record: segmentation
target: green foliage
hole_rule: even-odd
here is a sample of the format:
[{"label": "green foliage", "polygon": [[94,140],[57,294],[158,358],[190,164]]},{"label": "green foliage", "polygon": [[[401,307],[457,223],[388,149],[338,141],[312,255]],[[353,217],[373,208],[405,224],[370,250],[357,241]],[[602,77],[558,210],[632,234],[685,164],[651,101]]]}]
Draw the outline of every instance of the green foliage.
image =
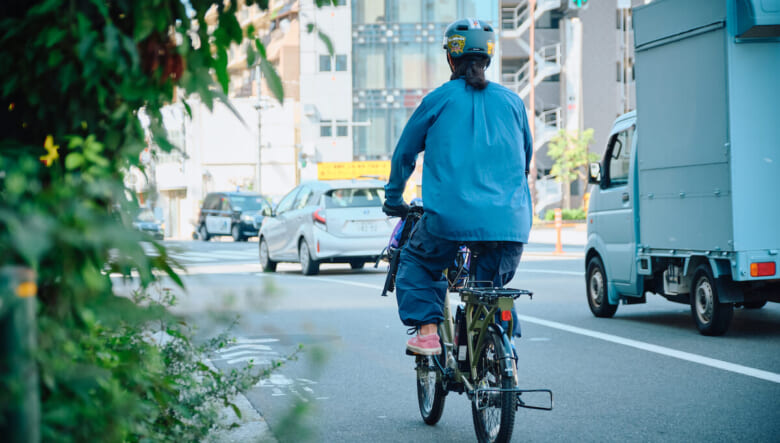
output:
[{"label": "green foliage", "polygon": [[[580,208],[575,209],[562,209],[562,220],[584,220],[587,215],[584,209]],[[544,221],[554,221],[555,217],[555,214],[553,210],[547,210],[544,215]]]},{"label": "green foliage", "polygon": [[550,173],[559,182],[568,184],[577,179],[585,179],[585,174],[582,168],[587,166],[591,162],[598,161],[598,154],[588,152],[588,147],[593,140],[593,129],[588,129],[582,132],[570,132],[562,129],[550,142],[548,146],[548,156],[555,161]]},{"label": "green foliage", "polygon": [[[130,227],[138,205],[135,195],[124,187],[124,176],[131,166],[143,169],[138,157],[147,144],[137,113],[142,109],[150,117],[150,138],[164,150],[173,149],[162,126],[161,107],[173,101],[175,89],[180,96],[196,95],[210,108],[216,100],[226,101],[228,49],[246,39],[253,40],[251,63],[259,63],[279,101],[282,97],[281,83],[266,58],[264,45],[253,32],[245,36],[236,17],[236,2],[197,0],[110,0],[7,0],[0,16],[0,79],[0,251],[0,265],[25,265],[38,272],[39,361],[43,415],[42,434],[45,441],[191,441],[200,439],[215,422],[212,401],[225,403],[231,394],[247,386],[246,373],[219,374],[201,364],[202,354],[217,345],[194,346],[187,328],[166,312],[166,303],[115,297],[110,274],[130,276],[136,273],[144,289],[155,282],[162,273],[181,286],[176,264],[161,244]],[[161,346],[147,340],[149,331],[162,331],[171,339]],[[267,8],[267,0],[245,2]],[[154,253],[148,255],[141,242],[149,244]],[[0,411],[13,405],[0,401]]]}]

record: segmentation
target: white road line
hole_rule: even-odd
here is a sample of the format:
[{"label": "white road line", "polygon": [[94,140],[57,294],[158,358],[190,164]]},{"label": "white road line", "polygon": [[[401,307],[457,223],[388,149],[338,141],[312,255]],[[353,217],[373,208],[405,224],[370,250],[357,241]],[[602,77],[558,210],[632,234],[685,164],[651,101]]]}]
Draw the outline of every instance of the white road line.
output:
[{"label": "white road line", "polygon": [[239,338],[235,340],[235,343],[241,344],[244,343],[267,343],[278,342],[279,340],[280,339],[270,338],[255,339],[245,338]]},{"label": "white road line", "polygon": [[[561,330],[639,349],[695,363],[776,383],[780,383],[780,374],[749,367],[703,356],[621,337],[533,317],[518,315],[521,320]],[[367,287],[382,290],[382,286],[356,282],[333,278],[316,278],[317,280],[362,287]],[[559,273],[561,272],[549,270],[548,273]]]},{"label": "white road line", "polygon": [[753,368],[703,356],[621,337],[555,322],[523,315],[518,315],[519,319],[527,322],[549,327],[614,343],[687,361],[768,381],[780,384],[780,374]]},{"label": "white road line", "polygon": [[521,273],[529,273],[550,274],[565,275],[580,276],[584,276],[585,272],[575,271],[568,271],[550,270],[528,269],[519,268],[516,272]]},{"label": "white road line", "polygon": [[237,363],[241,362],[250,361],[255,364],[258,365],[267,365],[271,363],[269,360],[259,359],[255,356],[250,356],[246,357],[242,357],[230,360],[229,359],[226,363],[231,365]]},{"label": "white road line", "polygon": [[272,349],[270,346],[257,344],[238,344],[221,349],[216,351],[218,353],[224,353],[233,352],[239,350],[254,350],[269,351]]}]

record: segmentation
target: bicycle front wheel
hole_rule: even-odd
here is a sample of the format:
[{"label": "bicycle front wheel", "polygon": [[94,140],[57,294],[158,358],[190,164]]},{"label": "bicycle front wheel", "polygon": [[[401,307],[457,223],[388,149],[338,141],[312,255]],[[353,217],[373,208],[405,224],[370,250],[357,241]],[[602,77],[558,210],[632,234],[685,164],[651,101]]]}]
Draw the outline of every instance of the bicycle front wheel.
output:
[{"label": "bicycle front wheel", "polygon": [[472,403],[472,413],[475,430],[479,442],[510,442],[514,424],[517,400],[516,393],[510,391],[514,386],[513,377],[505,375],[501,368],[501,357],[505,355],[504,342],[498,334],[491,330],[486,338],[484,347],[477,360],[477,370],[476,391]]},{"label": "bicycle front wheel", "polygon": [[442,354],[435,356],[416,356],[417,387],[418,401],[419,409],[424,422],[429,425],[435,425],[440,419],[442,415],[444,407],[446,392],[443,386],[441,371],[437,369],[437,362],[433,359],[438,359],[440,364],[444,365],[444,351]]}]

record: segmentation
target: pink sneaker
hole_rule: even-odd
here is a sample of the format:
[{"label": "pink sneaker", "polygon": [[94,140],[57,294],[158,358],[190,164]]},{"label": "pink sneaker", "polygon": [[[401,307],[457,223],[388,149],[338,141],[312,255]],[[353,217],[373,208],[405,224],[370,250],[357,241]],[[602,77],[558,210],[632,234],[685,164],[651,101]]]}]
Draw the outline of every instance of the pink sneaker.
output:
[{"label": "pink sneaker", "polygon": [[427,335],[418,335],[410,339],[407,343],[406,347],[410,352],[421,355],[437,355],[441,353],[441,346],[439,337],[437,333]]}]

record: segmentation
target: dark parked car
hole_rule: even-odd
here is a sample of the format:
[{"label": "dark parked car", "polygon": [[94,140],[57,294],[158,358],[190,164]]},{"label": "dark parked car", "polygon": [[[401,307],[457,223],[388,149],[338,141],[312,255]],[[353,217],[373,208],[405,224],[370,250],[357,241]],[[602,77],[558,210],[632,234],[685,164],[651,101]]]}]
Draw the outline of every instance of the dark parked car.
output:
[{"label": "dark parked car", "polygon": [[143,207],[133,220],[133,225],[136,229],[149,234],[158,240],[163,240],[164,236],[164,223],[158,219],[152,209]]},{"label": "dark parked car", "polygon": [[232,236],[235,241],[245,241],[250,237],[258,235],[258,229],[264,216],[271,214],[272,210],[271,206],[267,199],[261,194],[244,192],[215,192],[207,195],[200,210],[198,222],[198,237],[205,242],[215,236]]}]

